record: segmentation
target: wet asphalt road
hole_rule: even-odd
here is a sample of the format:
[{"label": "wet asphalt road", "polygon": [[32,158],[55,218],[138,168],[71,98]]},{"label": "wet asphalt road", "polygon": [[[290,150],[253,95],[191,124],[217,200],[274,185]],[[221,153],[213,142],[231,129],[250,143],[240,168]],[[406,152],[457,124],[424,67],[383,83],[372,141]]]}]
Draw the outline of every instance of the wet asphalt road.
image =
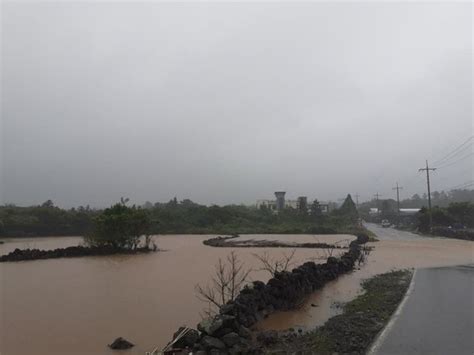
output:
[{"label": "wet asphalt road", "polygon": [[[409,355],[413,354],[440,355],[474,355],[474,265],[421,269],[417,270],[410,290],[398,316],[395,316],[382,337],[378,341],[374,353],[381,355]],[[366,225],[382,240],[407,240],[425,238],[408,232],[401,232],[391,228],[384,228],[374,225]],[[474,242],[473,244],[473,264],[474,262]]]},{"label": "wet asphalt road", "polygon": [[375,353],[380,354],[393,354],[408,355],[412,354],[449,355],[474,355],[474,266],[451,267],[424,269],[418,270],[415,277],[412,291],[403,307],[399,316],[388,331],[386,337],[381,340],[381,345]]},{"label": "wet asphalt road", "polygon": [[371,231],[377,235],[378,239],[383,240],[417,240],[431,238],[424,236],[415,234],[410,232],[397,230],[393,228],[384,228],[377,224],[371,223],[365,223],[364,225]]}]

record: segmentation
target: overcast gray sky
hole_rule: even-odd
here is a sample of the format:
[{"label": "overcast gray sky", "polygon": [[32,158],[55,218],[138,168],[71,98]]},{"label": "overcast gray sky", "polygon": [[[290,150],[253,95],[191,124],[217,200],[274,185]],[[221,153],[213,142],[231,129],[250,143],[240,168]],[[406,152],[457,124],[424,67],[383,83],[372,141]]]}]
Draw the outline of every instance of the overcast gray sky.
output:
[{"label": "overcast gray sky", "polygon": [[[2,3],[2,84],[0,201],[28,205],[52,199],[56,204],[67,207],[80,205],[105,206],[126,195],[136,202],[189,198],[205,204],[252,203],[259,198],[272,198],[274,190],[286,190],[288,198],[304,195],[322,200],[336,199],[358,191],[361,200],[370,199],[376,191],[389,198],[395,195],[391,189],[397,180],[405,187],[402,196],[425,192],[423,176],[417,173],[426,158],[436,160],[473,135],[472,4],[464,3],[272,3],[123,3],[57,2],[19,3],[10,1]],[[472,179],[473,156],[433,174],[433,190],[448,188]]]}]

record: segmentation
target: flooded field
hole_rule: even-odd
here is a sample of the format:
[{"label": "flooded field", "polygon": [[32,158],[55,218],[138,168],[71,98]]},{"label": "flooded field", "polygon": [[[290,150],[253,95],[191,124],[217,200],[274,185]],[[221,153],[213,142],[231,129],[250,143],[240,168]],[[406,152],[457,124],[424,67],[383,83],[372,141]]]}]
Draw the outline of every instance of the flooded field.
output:
[{"label": "flooded field", "polygon": [[[140,354],[165,345],[179,326],[184,324],[195,326],[200,319],[200,311],[206,306],[196,298],[194,290],[196,283],[208,283],[215,264],[220,257],[226,257],[231,249],[206,247],[201,242],[210,236],[194,236],[176,235],[154,237],[163,252],[141,255],[55,259],[0,264],[0,351],[1,355],[32,354],[99,354],[116,353],[105,346],[119,336],[125,337],[137,345],[125,354]],[[0,254],[5,254],[17,248],[37,248],[46,249],[81,244],[82,238],[43,238],[6,240],[5,244],[0,245]],[[285,249],[257,248],[240,248],[237,252],[242,261],[251,268],[259,270],[260,266],[253,254],[267,251],[276,256],[281,255]],[[315,242],[315,236],[272,235],[268,236],[246,236],[241,238],[278,240],[300,242]],[[321,250],[297,249],[295,264],[316,258],[325,259],[327,253]],[[343,236],[318,236],[317,241],[330,243],[354,237]],[[261,271],[253,271],[251,277],[255,280],[267,280],[270,275]]]},{"label": "flooded field", "polygon": [[[56,259],[0,264],[0,353],[9,355],[24,354],[103,354],[114,353],[105,346],[120,335],[138,345],[123,354],[141,354],[166,344],[175,330],[183,323],[194,327],[200,319],[200,312],[205,305],[196,298],[194,290],[196,283],[206,283],[210,278],[215,262],[229,253],[230,249],[206,247],[201,242],[210,236],[155,236],[156,243],[165,251],[142,255]],[[402,267],[424,267],[473,263],[473,248],[471,242],[445,239],[419,239],[413,240],[389,240],[376,242],[367,264],[350,274],[342,276],[311,296],[301,309],[290,312],[280,312],[270,316],[260,324],[259,329],[286,329],[290,327],[312,327],[322,324],[332,315],[339,311],[337,304],[352,299],[360,290],[360,281],[375,274]],[[17,239],[0,245],[0,255],[18,248],[53,248],[80,244],[81,238],[61,238]],[[241,248],[236,251],[243,262],[253,269],[252,279],[266,281],[270,276],[259,270],[260,266],[253,254],[267,251],[276,257],[285,251],[280,248]],[[344,235],[328,236],[274,235],[270,236],[245,236],[241,238],[307,242],[321,241],[330,243],[352,238]],[[296,254],[297,264],[310,259],[324,261],[328,251],[314,249],[297,249]]]},{"label": "flooded field", "polygon": [[294,328],[300,328],[304,330],[322,325],[331,317],[342,312],[341,304],[351,300],[361,292],[361,281],[378,274],[401,268],[423,268],[454,265],[469,264],[474,263],[474,243],[460,240],[435,238],[419,238],[412,241],[404,240],[383,240],[373,243],[368,243],[375,248],[369,256],[366,264],[349,274],[343,275],[328,284],[321,290],[316,292],[310,296],[300,309],[289,312],[278,312],[271,315],[259,324],[257,328],[264,329],[287,330],[289,325]]}]

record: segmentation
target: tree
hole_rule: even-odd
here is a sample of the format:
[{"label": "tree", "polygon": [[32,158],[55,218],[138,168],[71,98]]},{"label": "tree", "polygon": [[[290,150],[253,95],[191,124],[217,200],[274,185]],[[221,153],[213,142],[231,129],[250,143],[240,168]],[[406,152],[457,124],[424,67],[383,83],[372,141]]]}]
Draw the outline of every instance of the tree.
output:
[{"label": "tree", "polygon": [[135,206],[131,207],[126,206],[126,200],[121,199],[121,203],[116,204],[111,207],[106,209],[98,216],[94,220],[93,231],[85,239],[88,244],[92,246],[111,246],[120,249],[135,249],[140,245],[140,236],[145,236],[145,247],[149,247],[150,239],[149,235],[150,231],[151,223],[146,211]]},{"label": "tree", "polygon": [[[218,309],[227,303],[233,301],[245,284],[252,269],[246,269],[243,264],[238,258],[236,253],[233,250],[227,257],[225,262],[220,257],[215,267],[215,271],[210,285],[202,286],[199,284],[196,285],[196,290],[201,301],[206,302]],[[210,309],[205,313],[209,316],[214,312]]]},{"label": "tree", "polygon": [[48,200],[44,202],[41,206],[42,207],[50,208],[54,207],[54,202],[53,204],[52,200]]},{"label": "tree", "polygon": [[153,208],[153,204],[149,201],[147,201],[143,204],[143,208],[145,209],[149,209]]},{"label": "tree", "polygon": [[381,210],[381,216],[384,220],[385,219],[393,220],[397,214],[396,201],[392,200],[384,200],[382,201]]},{"label": "tree", "polygon": [[457,203],[451,203],[447,209],[448,212],[457,222],[469,227],[474,227],[474,204],[469,202],[459,202]]},{"label": "tree", "polygon": [[298,197],[298,209],[300,213],[302,213],[307,214],[308,208],[307,202],[307,198],[305,197]]},{"label": "tree", "polygon": [[449,215],[447,210],[446,209],[435,206],[432,210],[432,214],[433,224],[439,226],[448,226],[454,223],[454,218],[450,215]]},{"label": "tree", "polygon": [[317,218],[322,215],[321,207],[319,202],[316,198],[311,205],[310,213],[311,217],[316,218]]},{"label": "tree", "polygon": [[294,264],[293,260],[297,249],[293,249],[290,253],[282,253],[282,258],[278,259],[271,258],[271,257],[267,251],[260,255],[258,254],[253,254],[261,264],[262,266],[260,270],[269,272],[272,278],[276,273],[286,271]]},{"label": "tree", "polygon": [[354,220],[358,218],[358,212],[355,204],[350,194],[348,194],[346,198],[341,207],[337,210],[337,214],[351,219]]},{"label": "tree", "polygon": [[420,231],[425,232],[429,231],[430,227],[430,218],[428,209],[426,207],[422,207],[418,213],[417,214],[418,223],[418,227]]}]

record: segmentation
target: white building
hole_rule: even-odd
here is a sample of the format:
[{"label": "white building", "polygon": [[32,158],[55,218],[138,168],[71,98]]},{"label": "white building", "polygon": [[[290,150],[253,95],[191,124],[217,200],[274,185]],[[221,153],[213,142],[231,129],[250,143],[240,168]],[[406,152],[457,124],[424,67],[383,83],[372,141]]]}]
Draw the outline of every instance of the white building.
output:
[{"label": "white building", "polygon": [[[257,209],[266,208],[273,211],[277,211],[277,209],[276,200],[262,199],[260,199],[256,201],[256,205]],[[287,208],[299,209],[299,204],[300,204],[299,200],[285,200],[284,207]],[[329,205],[328,203],[320,202],[320,208],[321,212],[325,214],[329,212]],[[311,208],[311,204],[308,204],[307,208],[309,212]]]},{"label": "white building", "polygon": [[[263,207],[267,208],[271,210],[277,210],[276,205],[276,200],[271,200],[261,199],[256,201],[256,207],[259,209]],[[298,208],[298,201],[296,200],[285,200],[284,208],[293,208],[295,209]]]}]

